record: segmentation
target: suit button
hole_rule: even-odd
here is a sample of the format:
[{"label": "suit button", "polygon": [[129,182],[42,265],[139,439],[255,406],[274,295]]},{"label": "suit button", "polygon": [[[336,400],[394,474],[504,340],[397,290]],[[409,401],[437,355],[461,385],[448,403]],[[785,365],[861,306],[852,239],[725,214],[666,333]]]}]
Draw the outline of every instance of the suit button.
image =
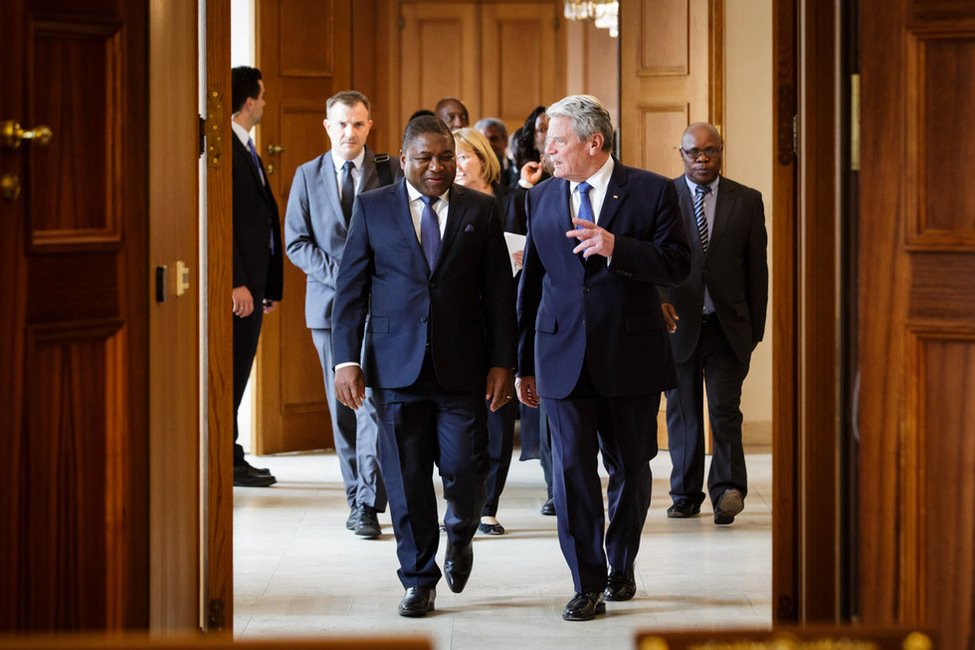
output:
[{"label": "suit button", "polygon": [[434,282],[430,282],[428,286],[431,288],[431,289],[436,287],[436,283]]},{"label": "suit button", "polygon": [[428,321],[427,316],[422,316],[420,320],[424,323]]},{"label": "suit button", "polygon": [[587,286],[583,289],[585,293],[590,293],[591,291],[591,287]]}]

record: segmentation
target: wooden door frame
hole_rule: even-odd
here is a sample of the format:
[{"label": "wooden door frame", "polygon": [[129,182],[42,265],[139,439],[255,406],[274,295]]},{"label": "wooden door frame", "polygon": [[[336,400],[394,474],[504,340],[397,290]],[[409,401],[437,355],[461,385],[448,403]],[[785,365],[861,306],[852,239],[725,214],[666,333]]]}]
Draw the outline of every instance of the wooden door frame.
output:
[{"label": "wooden door frame", "polygon": [[835,3],[815,3],[810,0],[773,0],[773,74],[775,165],[773,177],[773,354],[775,361],[773,372],[773,622],[838,622],[847,616],[844,598],[851,582],[843,557],[850,552],[848,524],[840,517],[848,497],[842,440],[850,434],[843,410],[849,396],[844,394],[843,355],[849,352],[843,332],[855,327],[854,316],[842,309],[840,298],[849,287],[848,270],[839,267],[848,229],[837,228],[846,162],[838,163],[847,150],[841,141],[847,130],[841,115],[848,109],[848,97],[839,91],[840,63],[848,43],[837,45],[843,20]]}]

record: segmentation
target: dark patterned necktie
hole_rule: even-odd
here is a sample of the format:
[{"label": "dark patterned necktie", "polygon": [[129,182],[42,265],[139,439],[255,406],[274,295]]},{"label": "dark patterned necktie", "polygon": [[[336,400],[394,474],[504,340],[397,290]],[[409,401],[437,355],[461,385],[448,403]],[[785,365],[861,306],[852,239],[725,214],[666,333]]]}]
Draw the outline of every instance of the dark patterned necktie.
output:
[{"label": "dark patterned necktie", "polygon": [[421,196],[424,206],[421,218],[420,236],[421,240],[421,246],[427,261],[429,270],[432,272],[436,262],[441,243],[441,238],[439,220],[437,213],[433,210],[433,204],[438,201],[438,197]]},{"label": "dark patterned necktie", "polygon": [[582,181],[577,187],[580,197],[580,205],[577,218],[593,222],[595,221],[593,207],[590,198],[589,193],[592,187],[588,182]]},{"label": "dark patterned necktie", "polygon": [[343,175],[341,191],[341,205],[345,220],[347,226],[350,222],[352,214],[354,196],[354,186],[353,171],[356,165],[350,160],[345,162],[343,169]]},{"label": "dark patterned necktie", "polygon": [[699,237],[703,253],[707,254],[709,242],[709,234],[707,221],[704,209],[704,197],[712,191],[709,185],[697,185],[695,192],[694,207],[694,211],[698,229]]},{"label": "dark patterned necktie", "polygon": [[258,177],[259,177],[263,186],[265,182],[258,156],[255,149],[254,144],[251,138],[248,138],[247,147],[251,155],[252,161],[256,169]]}]

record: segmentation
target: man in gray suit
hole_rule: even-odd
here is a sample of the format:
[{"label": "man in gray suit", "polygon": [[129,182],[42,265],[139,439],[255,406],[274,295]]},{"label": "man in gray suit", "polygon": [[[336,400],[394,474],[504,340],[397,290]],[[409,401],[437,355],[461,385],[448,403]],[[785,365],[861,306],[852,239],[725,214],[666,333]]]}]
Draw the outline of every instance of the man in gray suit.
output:
[{"label": "man in gray suit", "polygon": [[691,241],[692,267],[688,280],[676,287],[662,290],[662,309],[669,328],[679,387],[666,392],[669,448],[673,464],[670,493],[673,500],[667,517],[684,519],[698,514],[703,501],[704,453],[703,385],[706,389],[714,447],[707,488],[713,508],[715,525],[728,525],[743,510],[748,480],[742,444],[741,391],[754,347],[763,339],[768,297],[767,237],[762,194],[719,175],[723,143],[717,130],[708,123],[693,123],[684,131],[680,150],[686,173],[673,181],[678,194],[682,216]]},{"label": "man in gray suit", "polygon": [[362,408],[355,412],[335,399],[331,343],[332,335],[332,310],[338,271],[346,241],[354,198],[358,193],[390,184],[402,172],[391,165],[388,155],[375,155],[364,145],[372,125],[369,100],[359,92],[349,90],[337,93],[327,101],[323,124],[331,142],[331,150],[300,166],[296,171],[289,197],[284,227],[287,255],[294,264],[307,274],[306,297],[306,321],[321,361],[335,444],[350,510],[346,527],[362,537],[373,538],[382,533],[376,513],[385,511],[387,501],[378,461],[378,420],[370,393]]}]

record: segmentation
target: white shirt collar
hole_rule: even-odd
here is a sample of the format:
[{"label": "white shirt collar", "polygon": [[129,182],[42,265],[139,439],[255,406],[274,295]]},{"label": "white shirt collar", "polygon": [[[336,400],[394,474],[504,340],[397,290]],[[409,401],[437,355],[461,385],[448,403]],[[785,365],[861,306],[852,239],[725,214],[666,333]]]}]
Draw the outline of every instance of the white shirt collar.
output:
[{"label": "white shirt collar", "polygon": [[[331,152],[332,161],[336,172],[340,172],[345,165],[346,159],[340,157],[333,148]],[[358,156],[353,159],[356,171],[361,171],[364,163],[365,155],[365,147],[363,147]]]},{"label": "white shirt collar", "polygon": [[[689,179],[685,173],[684,178],[691,195],[693,199],[698,185]],[[710,187],[712,195],[716,192],[720,179],[720,175],[707,185]]]},{"label": "white shirt collar", "polygon": [[[421,192],[414,187],[408,180],[406,186],[410,203],[411,203],[419,199],[423,196]],[[449,204],[449,195],[450,191],[449,189],[437,198],[445,204]]]},{"label": "white shirt collar", "polygon": [[[611,178],[614,167],[613,157],[609,156],[606,162],[600,168],[600,169],[586,180],[593,188],[601,192],[605,191]],[[570,193],[575,191],[580,182],[570,181]]]},{"label": "white shirt collar", "polygon": [[232,129],[235,134],[241,142],[246,148],[250,136],[249,132],[242,126],[235,121],[232,120],[231,123]]}]

